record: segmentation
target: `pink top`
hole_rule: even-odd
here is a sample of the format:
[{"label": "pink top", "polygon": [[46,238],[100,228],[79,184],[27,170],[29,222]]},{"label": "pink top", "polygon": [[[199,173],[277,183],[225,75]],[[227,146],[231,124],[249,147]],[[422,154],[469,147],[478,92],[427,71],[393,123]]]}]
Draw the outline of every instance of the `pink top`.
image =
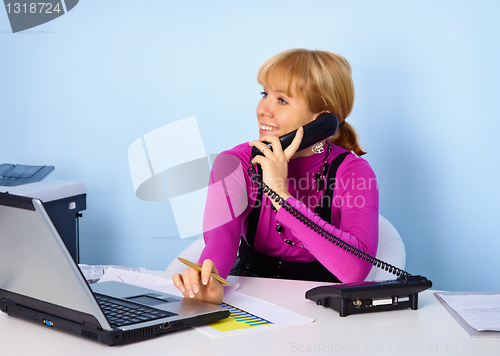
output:
[{"label": "pink top", "polygon": [[[316,173],[323,167],[327,151],[325,146],[325,152],[289,161],[287,184],[291,197],[286,201],[320,226],[342,240],[375,257],[378,241],[378,187],[375,175],[367,161],[350,153],[338,168],[332,206],[331,225],[314,213],[314,209],[322,199],[325,190],[317,192],[314,182]],[[250,165],[251,148],[247,142],[220,154],[215,161],[211,174],[204,219],[204,238],[206,246],[201,254],[200,263],[207,259],[214,261],[220,275],[225,278],[235,263],[241,235],[245,236],[248,217],[257,196],[257,187],[249,178],[247,170]],[[343,282],[355,282],[364,280],[371,269],[371,264],[345,251],[319,235],[294,217],[284,209],[280,209],[277,213],[271,209],[271,203],[264,193],[263,205],[256,233],[254,247],[259,252],[288,261],[301,262],[310,262],[316,259]],[[332,149],[327,158],[328,163],[347,150],[332,144]],[[292,240],[297,243],[294,247],[286,243],[282,239]],[[282,226],[281,236],[275,229],[277,222]]]}]

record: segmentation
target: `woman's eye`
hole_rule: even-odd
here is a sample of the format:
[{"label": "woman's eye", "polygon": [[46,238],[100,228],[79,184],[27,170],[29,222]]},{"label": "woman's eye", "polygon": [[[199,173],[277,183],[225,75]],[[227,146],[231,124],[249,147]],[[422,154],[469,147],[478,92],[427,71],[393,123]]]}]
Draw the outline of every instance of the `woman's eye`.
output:
[{"label": "woman's eye", "polygon": [[278,102],[281,104],[287,104],[287,101],[281,98],[278,98]]},{"label": "woman's eye", "polygon": [[267,93],[263,91],[262,93],[261,91],[261,94],[263,98],[267,98],[268,94]]}]

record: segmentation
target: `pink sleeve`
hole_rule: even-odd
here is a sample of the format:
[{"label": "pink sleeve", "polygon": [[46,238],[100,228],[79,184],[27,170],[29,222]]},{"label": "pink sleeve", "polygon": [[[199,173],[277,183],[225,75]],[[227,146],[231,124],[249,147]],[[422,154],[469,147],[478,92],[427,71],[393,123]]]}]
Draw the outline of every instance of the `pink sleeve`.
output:
[{"label": "pink sleeve", "polygon": [[206,245],[199,259],[199,263],[203,263],[204,259],[211,259],[214,263],[220,276],[226,279],[236,260],[240,239],[240,226],[239,219],[230,222],[223,226],[205,233],[204,238]]},{"label": "pink sleeve", "polygon": [[244,218],[248,213],[248,199],[246,175],[239,158],[231,154],[220,153],[216,159],[213,166],[208,190],[203,223],[204,239],[206,245],[198,261],[202,264],[205,259],[212,259],[221,277],[226,278],[231,270],[236,260],[240,240],[242,223]]},{"label": "pink sleeve", "polygon": [[[378,190],[375,175],[366,161],[356,158],[341,165],[338,170],[332,210],[332,224],[327,223],[302,203],[293,197],[288,198],[287,202],[322,228],[351,245],[366,253],[375,256],[378,242]],[[345,251],[323,237],[282,208],[277,213],[276,220],[284,227],[291,229],[293,235],[303,242],[305,248],[321,263],[344,283],[363,281],[373,265]]]}]

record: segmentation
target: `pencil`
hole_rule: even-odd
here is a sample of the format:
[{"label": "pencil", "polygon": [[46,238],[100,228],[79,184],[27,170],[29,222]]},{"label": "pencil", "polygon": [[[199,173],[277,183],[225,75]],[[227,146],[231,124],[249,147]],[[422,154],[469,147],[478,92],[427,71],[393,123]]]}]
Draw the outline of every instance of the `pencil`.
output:
[{"label": "pencil", "polygon": [[[202,271],[202,265],[199,263],[194,263],[180,257],[178,257],[178,260],[186,265],[195,269],[200,272]],[[221,277],[212,272],[211,275],[214,278],[222,284],[225,285],[229,285],[229,282]]]}]

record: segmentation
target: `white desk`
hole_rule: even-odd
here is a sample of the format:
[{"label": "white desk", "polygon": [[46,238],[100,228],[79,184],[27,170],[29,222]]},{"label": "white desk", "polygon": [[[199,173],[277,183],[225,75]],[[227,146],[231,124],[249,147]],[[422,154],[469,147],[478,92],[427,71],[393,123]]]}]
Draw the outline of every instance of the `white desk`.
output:
[{"label": "white desk", "polygon": [[[240,281],[240,292],[277,304],[300,314],[314,318],[315,322],[297,326],[280,328],[267,331],[214,339],[193,329],[182,330],[146,341],[128,345],[112,347],[10,317],[0,312],[0,355],[73,355],[91,356],[112,355],[192,355],[198,356],[211,355],[290,355],[341,354],[410,355],[428,354],[439,355],[500,355],[500,338],[472,338],[453,318],[429,290],[419,294],[419,309],[415,311],[411,309],[349,316],[341,318],[336,311],[318,306],[313,302],[305,299],[304,294],[308,289],[326,283],[235,277],[229,277],[230,282]],[[161,271],[152,274],[161,275]]]}]

